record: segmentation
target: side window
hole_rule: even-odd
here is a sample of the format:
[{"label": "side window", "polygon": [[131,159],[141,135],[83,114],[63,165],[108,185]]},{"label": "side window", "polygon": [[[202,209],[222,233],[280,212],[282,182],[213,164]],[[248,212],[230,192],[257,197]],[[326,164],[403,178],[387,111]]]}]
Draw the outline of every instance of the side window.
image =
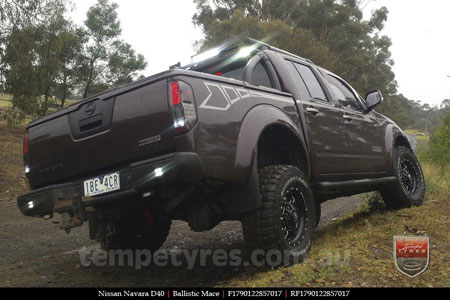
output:
[{"label": "side window", "polygon": [[253,71],[252,76],[251,83],[255,85],[273,88],[269,75],[267,71],[261,62],[259,62],[255,67]]},{"label": "side window", "polygon": [[328,101],[327,100],[327,98],[318,80],[311,69],[307,66],[297,63],[293,62],[296,68],[300,74],[311,96],[312,97],[316,100]]},{"label": "side window", "polygon": [[359,100],[355,97],[353,93],[345,84],[335,77],[325,73],[325,77],[330,86],[332,92],[335,99],[336,100],[344,100],[349,104],[344,107],[360,111],[363,109]]},{"label": "side window", "polygon": [[290,76],[294,82],[294,83],[300,94],[300,100],[308,100],[312,97],[311,96],[303,80],[300,76],[298,72],[291,61],[285,59],[285,63]]}]

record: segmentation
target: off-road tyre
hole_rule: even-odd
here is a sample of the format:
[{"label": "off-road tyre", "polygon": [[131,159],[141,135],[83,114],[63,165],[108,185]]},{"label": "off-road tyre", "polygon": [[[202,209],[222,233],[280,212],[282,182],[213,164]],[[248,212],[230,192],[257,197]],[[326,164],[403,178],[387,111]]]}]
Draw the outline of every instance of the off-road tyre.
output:
[{"label": "off-road tyre", "polygon": [[[289,265],[305,261],[311,245],[311,239],[316,226],[316,205],[314,201],[313,194],[306,177],[299,169],[293,166],[283,165],[266,166],[259,171],[258,177],[261,202],[261,207],[257,210],[245,214],[242,219],[242,223],[244,238],[251,250],[265,250],[266,256],[275,250],[277,253],[281,254],[282,258],[280,265],[274,266]],[[286,224],[297,224],[293,230],[288,230],[293,227]],[[289,214],[294,208],[296,215]]]},{"label": "off-road tyre", "polygon": [[413,206],[420,206],[423,202],[425,191],[425,182],[421,167],[412,150],[403,146],[399,146],[394,149],[393,161],[394,173],[397,180],[379,191],[384,201],[387,208],[392,209],[399,209]]}]

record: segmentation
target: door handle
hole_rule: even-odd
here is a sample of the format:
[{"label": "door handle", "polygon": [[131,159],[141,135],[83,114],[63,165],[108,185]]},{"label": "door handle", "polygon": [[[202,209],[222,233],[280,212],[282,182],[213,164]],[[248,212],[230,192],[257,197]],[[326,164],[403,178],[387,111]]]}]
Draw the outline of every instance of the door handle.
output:
[{"label": "door handle", "polygon": [[351,122],[353,119],[354,118],[350,115],[344,114],[343,117],[346,121]]},{"label": "door handle", "polygon": [[319,112],[319,110],[313,107],[310,107],[306,108],[306,111],[314,115],[317,115]]}]

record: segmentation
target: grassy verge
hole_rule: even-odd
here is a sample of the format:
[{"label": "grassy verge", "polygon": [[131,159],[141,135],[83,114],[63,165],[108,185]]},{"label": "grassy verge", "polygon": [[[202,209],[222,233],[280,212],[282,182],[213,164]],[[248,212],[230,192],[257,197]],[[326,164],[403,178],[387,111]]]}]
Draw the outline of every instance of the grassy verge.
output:
[{"label": "grassy verge", "polygon": [[9,95],[1,94],[0,95],[0,109],[6,109],[10,106],[12,105],[11,98]]},{"label": "grassy verge", "polygon": [[403,131],[405,132],[403,133],[408,134],[414,137],[418,142],[423,141],[427,141],[429,138],[430,137],[426,134],[415,129],[407,129]]},{"label": "grassy verge", "polygon": [[11,101],[10,100],[0,99],[0,107],[8,108],[11,104]]},{"label": "grassy verge", "polygon": [[27,185],[23,171],[22,148],[24,129],[23,127],[9,127],[4,124],[0,123],[0,200],[3,201],[13,202],[19,194],[27,190]]}]

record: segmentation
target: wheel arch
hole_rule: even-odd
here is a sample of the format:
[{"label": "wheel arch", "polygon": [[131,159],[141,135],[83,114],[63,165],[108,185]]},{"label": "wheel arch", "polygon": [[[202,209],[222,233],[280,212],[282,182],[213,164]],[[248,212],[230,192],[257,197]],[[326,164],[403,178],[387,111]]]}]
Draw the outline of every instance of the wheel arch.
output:
[{"label": "wheel arch", "polygon": [[412,150],[412,148],[409,142],[409,141],[406,136],[402,135],[398,135],[395,139],[394,144],[394,148],[396,148],[400,146],[403,146],[408,148]]},{"label": "wheel arch", "polygon": [[395,147],[396,148],[400,146],[404,146],[412,150],[412,148],[406,136],[403,132],[396,124],[391,124],[386,127],[385,139],[386,153],[386,161],[388,162],[388,166],[391,174],[394,174],[393,163]]},{"label": "wheel arch", "polygon": [[310,173],[309,157],[303,143],[295,133],[286,125],[278,123],[272,123],[265,127],[261,133],[258,140],[256,160],[257,164],[257,168],[280,164],[287,165],[292,165],[298,167],[309,179]]},{"label": "wheel arch", "polygon": [[[258,164],[258,153],[261,153],[261,146],[267,145],[267,140],[274,142],[281,141],[283,146],[289,145],[293,146],[290,152],[292,159],[290,164],[294,165],[300,168],[309,179],[311,169],[309,156],[303,136],[302,132],[290,117],[279,108],[269,105],[263,105],[258,105],[248,112],[242,123],[238,139],[235,163],[235,176],[244,180],[249,177],[254,163]],[[276,161],[273,163],[280,163],[280,161]]]}]

